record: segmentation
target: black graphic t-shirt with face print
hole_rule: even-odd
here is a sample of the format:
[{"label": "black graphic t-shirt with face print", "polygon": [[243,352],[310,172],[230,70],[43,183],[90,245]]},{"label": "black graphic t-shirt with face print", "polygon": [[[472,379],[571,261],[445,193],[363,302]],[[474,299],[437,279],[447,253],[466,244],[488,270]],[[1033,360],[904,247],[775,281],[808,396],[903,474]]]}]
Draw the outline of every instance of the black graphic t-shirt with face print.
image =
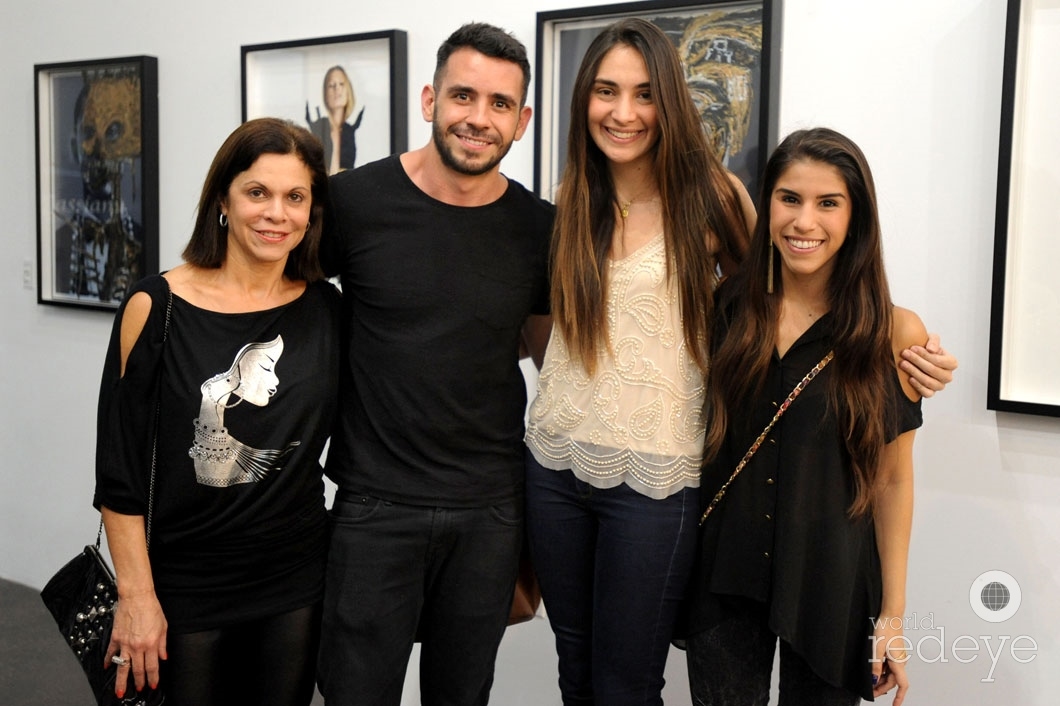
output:
[{"label": "black graphic t-shirt with face print", "polygon": [[[285,306],[251,313],[227,314],[204,310],[174,295],[168,339],[161,344],[166,284],[158,275],[138,285],[156,304],[150,320],[130,353],[125,376],[115,377],[110,351],[101,394],[96,503],[125,514],[143,514],[146,509],[146,483],[154,405],[158,403],[157,474],[151,552],[153,579],[172,631],[196,631],[307,605],[319,599],[326,546],[321,457],[336,411],[339,362],[339,295],[333,286],[323,282],[309,285],[303,295]],[[114,329],[120,329],[121,310]]]}]

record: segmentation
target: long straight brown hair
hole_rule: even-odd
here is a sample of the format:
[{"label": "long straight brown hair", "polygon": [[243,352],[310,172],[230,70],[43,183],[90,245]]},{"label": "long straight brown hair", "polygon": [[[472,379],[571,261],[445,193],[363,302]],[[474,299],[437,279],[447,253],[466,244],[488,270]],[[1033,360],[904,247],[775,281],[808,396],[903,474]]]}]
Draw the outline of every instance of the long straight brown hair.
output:
[{"label": "long straight brown hair", "polygon": [[[658,114],[659,137],[653,151],[653,164],[663,207],[664,235],[669,278],[678,285],[684,339],[690,356],[703,371],[708,366],[708,324],[712,311],[717,262],[722,255],[737,263],[743,259],[748,230],[738,195],[726,171],[709,145],[688,89],[676,50],[661,30],[644,19],[623,19],[606,27],[590,45],[580,67],[573,88],[567,158],[558,198],[552,250],[552,309],[555,322],[572,355],[590,375],[595,371],[598,352],[606,343],[607,258],[611,246],[617,200],[607,158],[590,138],[587,107],[600,63],[611,49],[621,44],[638,50],[647,65],[651,94]],[[711,252],[710,240],[718,252]]]},{"label": "long straight brown hair", "polygon": [[[895,373],[891,340],[892,306],[884,266],[874,181],[863,153],[850,139],[826,127],[793,132],[778,147],[768,160],[758,204],[759,214],[747,261],[732,281],[725,284],[720,304],[729,332],[714,354],[707,393],[705,458],[714,459],[733,420],[749,418],[749,403],[760,393],[775,346],[783,285],[775,264],[773,294],[767,293],[770,239],[770,204],[777,181],[795,161],[817,162],[835,167],[844,181],[851,201],[851,217],[846,239],[839,251],[827,288],[833,319],[833,352],[830,401],[852,463],[855,496],[849,511],[852,517],[863,516],[872,509],[874,483],[888,428],[894,423],[888,416],[889,377]],[[740,429],[752,434],[758,430]]]}]

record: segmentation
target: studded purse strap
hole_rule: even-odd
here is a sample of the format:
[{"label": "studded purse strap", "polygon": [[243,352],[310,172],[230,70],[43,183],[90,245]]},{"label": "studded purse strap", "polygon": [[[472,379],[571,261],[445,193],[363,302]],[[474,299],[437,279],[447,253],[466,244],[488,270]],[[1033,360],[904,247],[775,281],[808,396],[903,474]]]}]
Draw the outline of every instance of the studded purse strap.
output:
[{"label": "studded purse strap", "polygon": [[781,404],[771,420],[758,436],[740,461],[731,475],[718,491],[700,518],[699,524],[702,525],[726,493],[728,488],[750,460],[765,440],[776,423],[803,390],[834,357],[834,353],[830,351],[801,380]]}]

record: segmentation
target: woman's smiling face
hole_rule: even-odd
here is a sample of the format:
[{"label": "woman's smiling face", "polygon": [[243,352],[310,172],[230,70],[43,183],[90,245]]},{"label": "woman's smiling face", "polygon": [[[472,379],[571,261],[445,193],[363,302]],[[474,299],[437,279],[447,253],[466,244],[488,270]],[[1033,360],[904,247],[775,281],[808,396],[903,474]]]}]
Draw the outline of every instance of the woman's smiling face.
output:
[{"label": "woman's smiling face", "polygon": [[290,253],[302,240],[308,227],[312,200],[312,177],[309,169],[296,154],[283,155],[267,153],[260,156],[247,170],[236,175],[229,188],[221,208],[228,218],[228,247],[226,257],[252,265],[267,263],[285,262]]},{"label": "woman's smiling face", "polygon": [[800,160],[792,163],[778,178],[770,199],[770,236],[781,257],[783,275],[798,277],[830,277],[838,253],[845,241],[850,223],[852,206],[845,181],[836,167],[826,163],[810,160]]},{"label": "woman's smiling face", "polygon": [[644,58],[636,48],[619,43],[605,54],[597,70],[588,104],[588,122],[590,134],[595,144],[611,162],[626,164],[650,158],[658,139],[658,114],[651,89],[649,73]]}]

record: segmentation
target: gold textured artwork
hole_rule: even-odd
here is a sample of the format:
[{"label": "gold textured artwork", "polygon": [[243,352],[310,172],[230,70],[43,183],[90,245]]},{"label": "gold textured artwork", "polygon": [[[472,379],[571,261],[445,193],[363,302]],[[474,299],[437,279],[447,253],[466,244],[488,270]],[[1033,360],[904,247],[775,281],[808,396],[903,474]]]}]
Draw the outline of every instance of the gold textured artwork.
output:
[{"label": "gold textured artwork", "polygon": [[686,69],[686,79],[693,98],[720,158],[725,162],[729,157],[742,151],[751,126],[751,116],[755,95],[753,70],[760,62],[762,43],[762,28],[760,12],[718,10],[692,19],[687,26],[677,48]]}]

